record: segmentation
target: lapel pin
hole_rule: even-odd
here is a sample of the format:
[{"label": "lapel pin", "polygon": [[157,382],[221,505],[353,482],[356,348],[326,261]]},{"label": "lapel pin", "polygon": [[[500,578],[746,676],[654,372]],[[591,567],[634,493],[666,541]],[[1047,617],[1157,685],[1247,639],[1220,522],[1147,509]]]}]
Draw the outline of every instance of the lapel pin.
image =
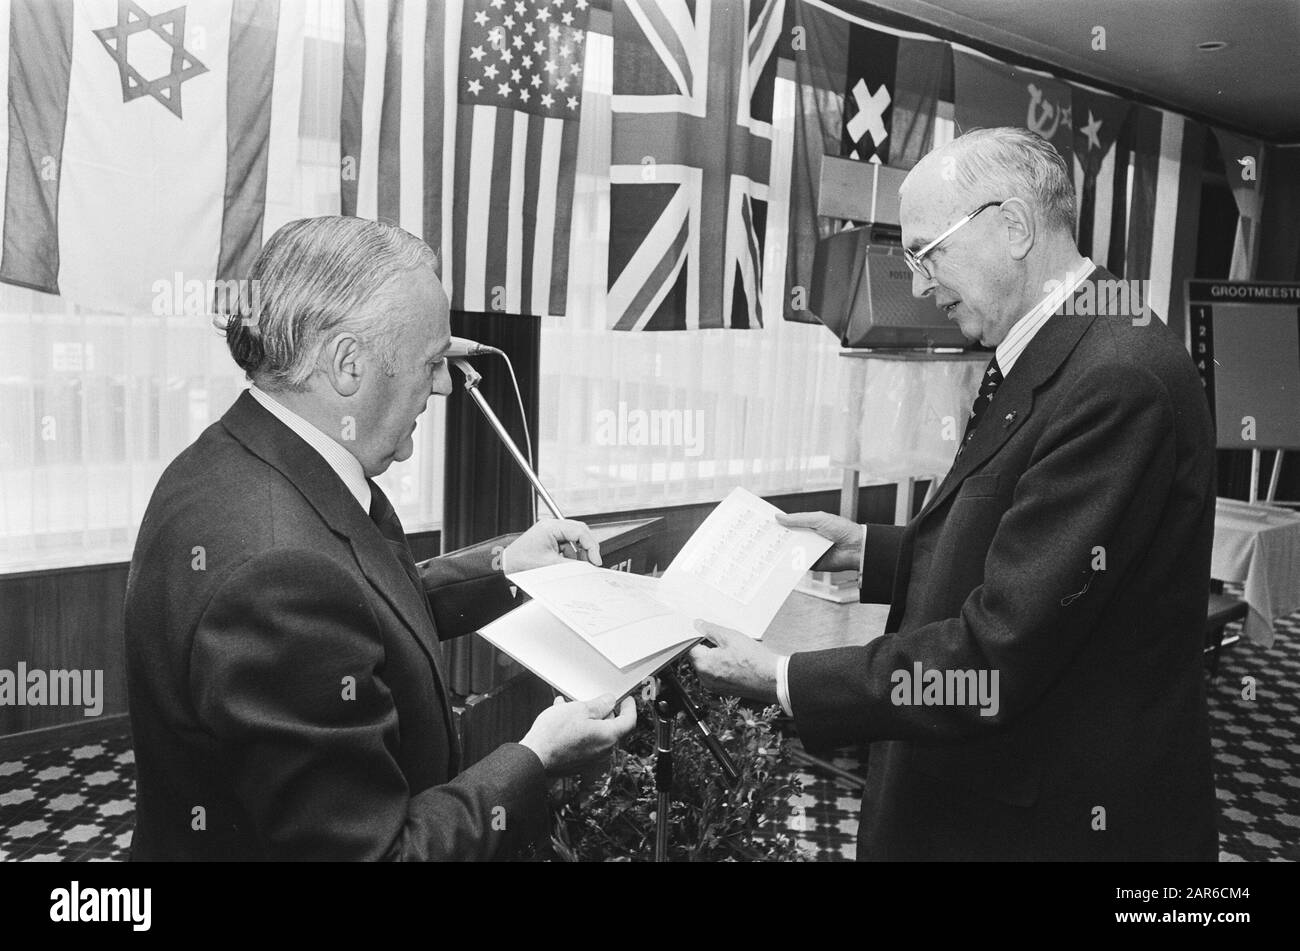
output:
[{"label": "lapel pin", "polygon": [[1017,411],[1013,410],[1005,415],[1004,420],[1005,425],[1009,426],[1013,424],[1017,416]]}]

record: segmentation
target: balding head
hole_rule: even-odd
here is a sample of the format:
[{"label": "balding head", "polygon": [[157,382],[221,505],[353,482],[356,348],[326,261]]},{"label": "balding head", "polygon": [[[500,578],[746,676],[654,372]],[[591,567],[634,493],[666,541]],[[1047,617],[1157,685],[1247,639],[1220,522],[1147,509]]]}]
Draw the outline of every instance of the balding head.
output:
[{"label": "balding head", "polygon": [[[1016,320],[1045,295],[1044,285],[1061,271],[1076,266],[1080,258],[1074,244],[1075,196],[1067,165],[1050,143],[1026,129],[996,128],[969,132],[926,155],[909,173],[900,190],[900,218],[905,246],[920,256],[923,273],[914,276],[913,291],[916,296],[934,296],[937,305],[957,322],[966,338],[996,347]],[[960,222],[960,227],[932,247],[933,243]]]},{"label": "balding head", "polygon": [[942,190],[954,205],[974,207],[986,201],[1000,201],[1013,196],[1024,200],[1045,227],[1073,237],[1076,226],[1076,196],[1069,170],[1063,158],[1050,143],[1034,132],[1022,128],[1000,127],[970,131],[928,154],[919,162],[902,186],[903,193],[923,182],[927,188]]}]

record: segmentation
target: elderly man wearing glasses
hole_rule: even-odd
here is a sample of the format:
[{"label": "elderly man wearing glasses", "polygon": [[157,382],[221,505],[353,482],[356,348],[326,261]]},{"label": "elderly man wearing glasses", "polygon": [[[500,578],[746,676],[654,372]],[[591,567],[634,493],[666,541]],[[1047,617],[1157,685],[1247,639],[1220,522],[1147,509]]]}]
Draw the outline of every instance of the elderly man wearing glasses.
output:
[{"label": "elderly man wearing glasses", "polygon": [[1081,255],[1075,243],[1075,198],[1069,168],[1050,144],[1023,128],[971,131],[922,159],[900,191],[902,235],[917,297],[931,296],[969,339],[994,349],[951,469],[924,509],[907,526],[859,525],[825,513],[786,516],[785,525],[811,527],[834,542],[818,569],[862,569],[862,600],[892,604],[884,634],[861,646],[779,656],[736,633],[702,624],[715,647],[697,646],[692,657],[706,685],[785,706],[809,749],[871,744],[858,843],[862,859],[1216,859],[1216,805],[1201,654],[1214,514],[1214,440],[1206,398],[1181,338],[1123,294],[1124,307],[1097,289],[1114,287],[1114,277]]}]

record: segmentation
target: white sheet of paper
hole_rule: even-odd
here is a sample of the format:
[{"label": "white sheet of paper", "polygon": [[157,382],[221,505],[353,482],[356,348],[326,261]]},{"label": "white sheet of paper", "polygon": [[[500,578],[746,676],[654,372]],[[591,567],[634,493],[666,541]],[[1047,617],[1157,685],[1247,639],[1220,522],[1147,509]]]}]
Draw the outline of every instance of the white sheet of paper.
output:
[{"label": "white sheet of paper", "polygon": [[625,669],[620,669],[552,613],[539,601],[528,601],[480,630],[482,636],[570,699],[586,701],[608,694],[620,699],[635,690],[638,685],[695,643],[694,639],[655,654]]},{"label": "white sheet of paper", "polygon": [[508,578],[580,635],[619,668],[626,668],[654,654],[698,637],[692,618],[676,612],[652,594],[654,580],[596,567],[585,561],[568,560],[562,563],[510,574]]},{"label": "white sheet of paper", "polygon": [[[511,581],[526,592],[578,640],[562,638],[554,626],[546,624],[544,641],[561,651],[563,658],[551,675],[534,670],[567,695],[575,696],[555,681],[576,684],[579,690],[611,678],[597,663],[587,673],[592,683],[574,679],[584,656],[573,644],[585,642],[623,675],[633,676],[655,657],[700,638],[693,621],[700,618],[760,639],[802,575],[831,544],[813,531],[783,528],[774,520],[779,509],[738,487],[712,511],[659,580],[610,570],[574,560],[508,575]],[[532,663],[504,644],[497,644],[530,669],[544,665],[535,643],[514,628],[515,621],[494,631],[514,647],[527,646]]]},{"label": "white sheet of paper", "polygon": [[787,528],[776,523],[777,508],[744,489],[736,488],[712,511],[665,571],[657,598],[693,615],[760,639],[786,599],[807,570],[830,546],[830,541],[809,530]]}]

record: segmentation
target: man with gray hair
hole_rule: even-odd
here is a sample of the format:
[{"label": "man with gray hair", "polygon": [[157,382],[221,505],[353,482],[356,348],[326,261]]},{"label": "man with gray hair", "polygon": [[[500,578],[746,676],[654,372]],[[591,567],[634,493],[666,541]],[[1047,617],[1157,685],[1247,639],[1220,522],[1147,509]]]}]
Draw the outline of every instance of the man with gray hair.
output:
[{"label": "man with gray hair", "polygon": [[564,774],[607,752],[636,722],[630,697],[612,718],[613,699],[555,705],[541,713],[521,742],[507,744],[463,771],[437,640],[474,631],[510,607],[514,598],[503,573],[559,562],[564,543],[578,544],[599,565],[599,546],[582,523],[547,519],[516,538],[501,538],[416,565],[394,509],[373,478],[413,453],[412,431],[430,396],[448,394],[449,305],[426,244],[395,227],[354,218],[316,218],[286,224],[265,245],[252,268],[254,310],[227,320],[227,346],[254,385],[164,471],[143,518],[125,596],[128,692],[137,770],[137,810],[132,859],[483,859],[503,856],[547,832],[546,777]]},{"label": "man with gray hair", "polygon": [[[1094,290],[1115,280],[1079,253],[1074,241],[1074,196],[1068,168],[1050,144],[1023,128],[971,131],[925,157],[910,172],[900,192],[902,237],[916,297],[930,296],[968,338],[994,350],[948,475],[908,525],[861,525],[824,513],[784,516],[783,524],[811,528],[834,542],[817,569],[862,569],[861,600],[892,604],[884,633],[863,646],[778,656],[735,632],[702,625],[716,647],[693,648],[693,661],[707,685],[783,705],[811,749],[870,743],[859,837],[860,859],[1215,859],[1216,807],[1201,656],[1215,506],[1213,433],[1206,399],[1183,342],[1144,309],[1125,312]],[[990,704],[948,686],[975,681],[997,685]]]}]

